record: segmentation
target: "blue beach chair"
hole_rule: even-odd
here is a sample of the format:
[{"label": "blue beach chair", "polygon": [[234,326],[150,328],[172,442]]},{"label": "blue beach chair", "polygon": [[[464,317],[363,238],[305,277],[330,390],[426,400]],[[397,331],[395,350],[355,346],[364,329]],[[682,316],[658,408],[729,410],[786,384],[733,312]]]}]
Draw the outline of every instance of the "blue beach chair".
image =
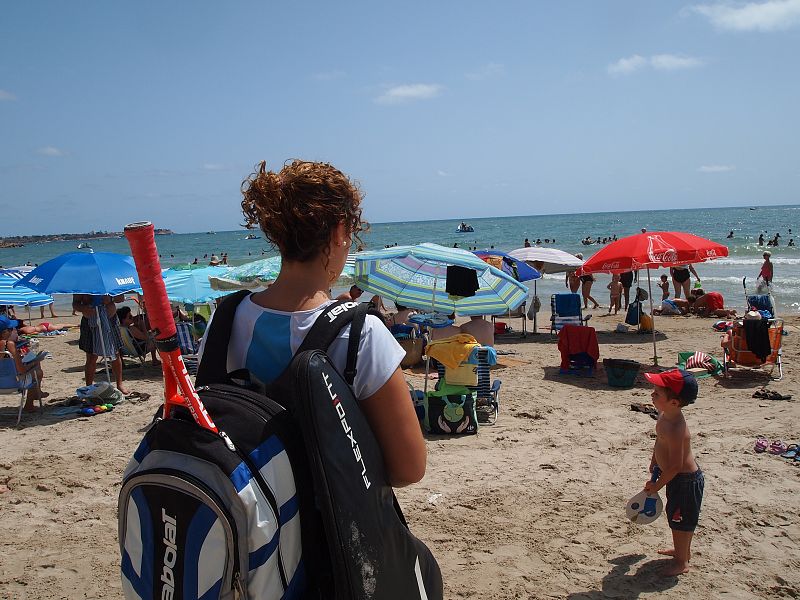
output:
[{"label": "blue beach chair", "polygon": [[591,316],[582,317],[582,303],[581,296],[576,293],[559,293],[551,295],[551,324],[550,333],[556,333],[560,331],[563,326],[568,324],[582,326],[586,325]]}]

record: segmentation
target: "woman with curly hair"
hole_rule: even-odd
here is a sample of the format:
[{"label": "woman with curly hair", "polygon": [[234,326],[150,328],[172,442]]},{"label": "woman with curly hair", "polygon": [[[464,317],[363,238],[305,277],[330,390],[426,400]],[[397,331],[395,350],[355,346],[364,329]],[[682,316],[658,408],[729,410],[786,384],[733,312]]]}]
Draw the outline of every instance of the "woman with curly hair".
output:
[{"label": "woman with curly hair", "polygon": [[[242,206],[246,226],[259,226],[266,238],[281,252],[281,273],[269,288],[246,297],[237,307],[229,345],[227,367],[229,371],[244,368],[264,383],[272,382],[284,371],[316,319],[331,302],[327,291],[341,273],[353,241],[360,242],[359,234],[366,226],[361,217],[362,194],[356,184],[331,164],[294,160],[277,172],[268,171],[263,161],[242,184]],[[376,316],[368,315],[359,342],[358,367],[352,390],[382,450],[389,483],[397,488],[422,480],[426,465],[426,449],[417,418],[399,364],[405,353],[382,322]],[[349,334],[347,325],[327,350],[332,362],[341,372],[345,366]]]}]

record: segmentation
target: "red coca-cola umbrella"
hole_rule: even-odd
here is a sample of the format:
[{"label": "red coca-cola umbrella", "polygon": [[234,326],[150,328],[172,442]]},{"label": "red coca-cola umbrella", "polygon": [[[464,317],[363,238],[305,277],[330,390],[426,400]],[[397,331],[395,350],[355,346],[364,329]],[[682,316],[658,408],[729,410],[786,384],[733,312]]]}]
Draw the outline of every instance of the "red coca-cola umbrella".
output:
[{"label": "red coca-cola umbrella", "polygon": [[[665,268],[707,261],[728,256],[728,248],[721,244],[692,234],[681,232],[645,232],[624,238],[609,244],[590,257],[578,271],[578,274],[599,273],[618,273],[646,269],[648,274],[648,285],[651,313],[653,308],[650,275],[650,268]],[[656,352],[655,327],[653,328],[654,364],[659,364]]]}]

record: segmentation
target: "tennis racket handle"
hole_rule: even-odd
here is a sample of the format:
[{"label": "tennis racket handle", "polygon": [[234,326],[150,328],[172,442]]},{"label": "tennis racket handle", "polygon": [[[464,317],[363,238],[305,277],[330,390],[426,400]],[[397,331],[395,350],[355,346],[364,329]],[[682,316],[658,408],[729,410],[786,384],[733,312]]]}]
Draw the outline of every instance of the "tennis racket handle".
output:
[{"label": "tennis racket handle", "polygon": [[153,224],[149,222],[140,222],[126,225],[124,229],[125,236],[128,240],[146,302],[146,311],[157,340],[164,340],[176,336],[176,328],[166,291],[155,241]]},{"label": "tennis racket handle", "polygon": [[660,476],[661,472],[660,466],[656,465],[655,465],[653,469],[650,481],[654,483],[657,481]]}]

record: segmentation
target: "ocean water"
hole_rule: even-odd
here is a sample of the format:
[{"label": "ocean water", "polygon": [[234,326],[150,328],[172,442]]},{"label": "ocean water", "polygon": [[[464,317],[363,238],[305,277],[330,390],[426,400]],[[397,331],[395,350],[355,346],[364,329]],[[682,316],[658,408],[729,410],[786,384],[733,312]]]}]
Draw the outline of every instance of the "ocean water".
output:
[{"label": "ocean water", "polygon": [[[456,228],[462,219],[389,223],[374,223],[362,237],[367,249],[378,249],[390,244],[413,244],[428,241],[450,246],[456,243],[462,248],[494,248],[506,251],[521,247],[526,237],[533,243],[538,239],[551,241],[543,244],[573,253],[582,252],[586,259],[601,247],[597,245],[583,246],[580,241],[586,237],[622,237],[638,233],[643,226],[649,230],[685,231],[723,243],[729,247],[729,257],[695,266],[705,289],[720,291],[726,299],[726,305],[738,309],[744,306],[743,276],[749,292],[754,293],[764,248],[757,245],[758,233],[764,233],[766,240],[780,232],[780,246],[770,249],[775,272],[773,291],[780,313],[797,315],[800,310],[800,247],[787,247],[788,240],[796,235],[795,243],[800,244],[800,206],[776,206],[772,207],[637,211],[468,219],[475,231],[471,233],[457,233]],[[178,234],[158,236],[156,240],[165,267],[192,262],[196,258],[202,264],[213,254],[229,253],[229,264],[237,265],[276,253],[264,239],[246,240],[247,231]],[[9,267],[27,263],[38,264],[66,252],[75,250],[79,241],[30,244],[21,248],[0,249],[0,266]],[[547,275],[537,283],[537,292],[545,305],[549,294],[564,290],[564,274]],[[95,251],[129,253],[126,239],[90,240]],[[602,305],[608,306],[607,286],[611,276],[600,274],[591,293]],[[652,271],[654,284],[660,274],[667,271]],[[725,239],[731,229],[735,238]],[[165,225],[154,221],[157,227]]]}]

